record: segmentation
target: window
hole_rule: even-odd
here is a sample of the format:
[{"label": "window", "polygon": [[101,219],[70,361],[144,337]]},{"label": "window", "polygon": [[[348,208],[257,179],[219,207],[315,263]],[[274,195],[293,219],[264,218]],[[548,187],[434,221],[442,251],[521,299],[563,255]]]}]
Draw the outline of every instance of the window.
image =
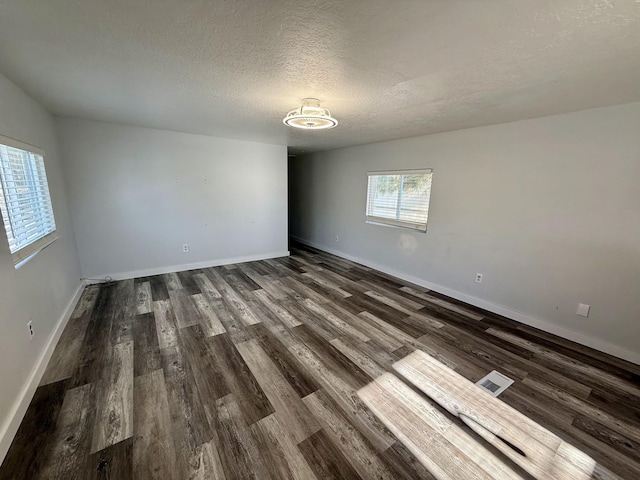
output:
[{"label": "window", "polygon": [[366,223],[382,224],[413,229],[426,232],[432,179],[432,170],[428,169],[418,170],[368,172],[368,185],[366,215]]},{"label": "window", "polygon": [[44,164],[43,152],[36,148],[5,137],[0,137],[0,208],[11,254],[16,265],[33,255],[54,241],[57,237],[55,233],[56,229]]}]

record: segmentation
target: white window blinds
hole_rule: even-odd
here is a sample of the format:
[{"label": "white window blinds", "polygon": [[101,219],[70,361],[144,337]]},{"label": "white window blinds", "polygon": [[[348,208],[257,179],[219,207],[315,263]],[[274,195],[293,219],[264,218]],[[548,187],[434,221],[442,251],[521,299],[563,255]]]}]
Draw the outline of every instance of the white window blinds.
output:
[{"label": "white window blinds", "polygon": [[368,186],[366,216],[367,222],[409,228],[425,232],[427,223],[432,179],[432,169],[416,170],[373,172],[368,172]]},{"label": "white window blinds", "polygon": [[35,148],[8,138],[0,137],[0,208],[11,254],[15,265],[51,243],[57,238],[55,234],[56,229],[44,164],[43,153]]}]

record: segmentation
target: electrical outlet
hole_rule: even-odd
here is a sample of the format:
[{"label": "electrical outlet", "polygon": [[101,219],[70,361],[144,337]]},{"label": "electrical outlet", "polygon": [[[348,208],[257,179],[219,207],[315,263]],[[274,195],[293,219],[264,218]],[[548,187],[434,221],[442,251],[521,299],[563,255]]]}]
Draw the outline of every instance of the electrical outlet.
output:
[{"label": "electrical outlet", "polygon": [[185,243],[184,245],[183,243],[182,249],[183,253],[188,253],[189,251],[189,244]]},{"label": "electrical outlet", "polygon": [[27,324],[28,332],[30,341],[34,337],[35,333],[33,328],[32,321],[29,321]]},{"label": "electrical outlet", "polygon": [[476,283],[482,283],[483,278],[483,274],[481,273],[476,273],[475,280]]},{"label": "electrical outlet", "polygon": [[339,235],[336,235],[335,237],[335,241],[338,242],[339,242]]},{"label": "electrical outlet", "polygon": [[585,317],[588,317],[590,309],[590,305],[579,303],[576,313],[577,315]]}]

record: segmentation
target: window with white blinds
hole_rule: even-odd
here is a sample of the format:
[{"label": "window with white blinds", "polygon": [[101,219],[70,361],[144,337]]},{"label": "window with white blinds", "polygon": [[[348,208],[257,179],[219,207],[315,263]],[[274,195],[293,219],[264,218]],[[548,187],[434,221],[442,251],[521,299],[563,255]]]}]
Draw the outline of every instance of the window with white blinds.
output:
[{"label": "window with white blinds", "polygon": [[381,224],[414,229],[419,231],[426,232],[432,180],[432,169],[427,169],[417,170],[368,172],[368,184],[366,214],[367,223]]},{"label": "window with white blinds", "polygon": [[54,241],[57,237],[55,231],[56,229],[44,164],[43,152],[36,148],[4,137],[0,137],[0,208],[8,241],[14,264],[18,264]]}]

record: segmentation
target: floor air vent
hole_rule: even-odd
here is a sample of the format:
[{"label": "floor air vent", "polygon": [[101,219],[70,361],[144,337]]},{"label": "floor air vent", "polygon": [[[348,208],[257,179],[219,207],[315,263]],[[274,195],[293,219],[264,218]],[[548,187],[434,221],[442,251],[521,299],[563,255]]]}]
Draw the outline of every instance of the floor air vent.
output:
[{"label": "floor air vent", "polygon": [[475,383],[478,386],[492,395],[496,397],[499,395],[511,385],[515,382],[513,380],[498,372],[494,370],[490,373]]}]

